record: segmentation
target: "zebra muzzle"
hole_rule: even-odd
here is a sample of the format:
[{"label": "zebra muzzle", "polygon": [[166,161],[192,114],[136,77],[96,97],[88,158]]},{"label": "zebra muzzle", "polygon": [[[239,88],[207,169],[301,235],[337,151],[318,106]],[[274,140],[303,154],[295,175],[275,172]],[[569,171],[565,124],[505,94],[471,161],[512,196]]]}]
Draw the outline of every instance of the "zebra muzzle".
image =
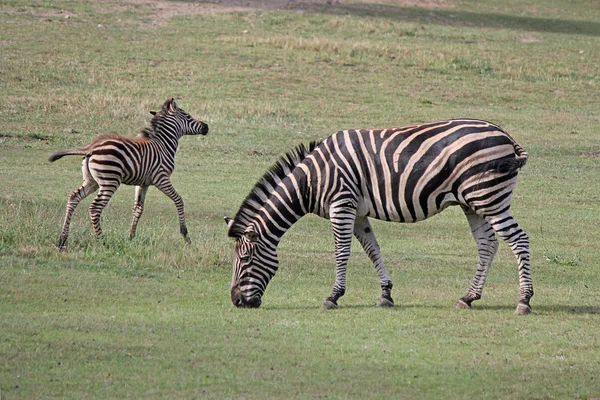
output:
[{"label": "zebra muzzle", "polygon": [[256,308],[260,307],[261,303],[262,303],[260,297],[256,295],[247,300],[239,287],[235,287],[231,289],[231,298],[232,302],[236,307],[241,308]]}]

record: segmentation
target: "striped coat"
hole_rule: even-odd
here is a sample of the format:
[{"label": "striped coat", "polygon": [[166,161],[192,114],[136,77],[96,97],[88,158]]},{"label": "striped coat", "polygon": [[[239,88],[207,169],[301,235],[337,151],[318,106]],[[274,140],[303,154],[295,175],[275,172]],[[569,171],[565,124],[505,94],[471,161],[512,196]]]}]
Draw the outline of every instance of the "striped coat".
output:
[{"label": "striped coat", "polygon": [[102,235],[100,220],[102,211],[121,184],[136,185],[133,218],[130,228],[130,238],[134,237],[138,221],[143,211],[145,196],[149,186],[155,186],[174,201],[178,213],[181,233],[188,243],[183,201],[174,188],[170,178],[175,166],[175,156],[179,139],[184,135],[207,135],[209,125],[195,119],[178,107],[173,98],[166,100],[160,112],[151,112],[154,116],[151,122],[151,127],[145,129],[135,138],[130,138],[116,134],[106,134],[98,136],[87,145],[80,148],[70,149],[55,153],[48,158],[52,162],[66,155],[83,155],[82,165],[83,185],[69,196],[62,231],[57,245],[61,249],[65,249],[68,236],[70,223],[74,210],[81,200],[97,190],[98,194],[90,205],[89,212],[96,238]]},{"label": "striped coat", "polygon": [[331,294],[324,302],[324,308],[335,308],[346,287],[346,268],[352,236],[357,238],[372,261],[380,279],[382,295],[378,305],[392,305],[392,281],[381,258],[380,251],[368,218],[399,222],[418,222],[438,213],[448,206],[459,205],[464,210],[479,250],[479,265],[468,294],[458,301],[457,307],[470,308],[472,301],[480,298],[488,270],[497,248],[496,234],[507,242],[518,259],[521,293],[517,313],[530,313],[529,301],[533,294],[529,268],[529,239],[510,213],[510,203],[518,171],[527,161],[527,153],[502,129],[489,122],[470,119],[457,119],[397,128],[341,131],[306,148],[301,146],[278,161],[257,184],[243,203],[234,219],[228,221],[229,235],[236,238],[232,284],[232,301],[239,306],[259,306],[266,286],[278,267],[276,247],[284,233],[300,218],[308,212],[330,219],[336,244],[336,280]]}]

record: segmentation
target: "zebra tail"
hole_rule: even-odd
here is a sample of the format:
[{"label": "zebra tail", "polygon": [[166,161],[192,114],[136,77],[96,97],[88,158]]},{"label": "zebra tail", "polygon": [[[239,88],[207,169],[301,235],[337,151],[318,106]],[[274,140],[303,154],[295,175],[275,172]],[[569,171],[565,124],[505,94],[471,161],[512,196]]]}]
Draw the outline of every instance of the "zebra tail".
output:
[{"label": "zebra tail", "polygon": [[79,148],[73,148],[75,149],[70,149],[58,152],[53,154],[49,156],[48,161],[53,162],[65,156],[70,155],[84,155],[88,154],[87,149]]}]

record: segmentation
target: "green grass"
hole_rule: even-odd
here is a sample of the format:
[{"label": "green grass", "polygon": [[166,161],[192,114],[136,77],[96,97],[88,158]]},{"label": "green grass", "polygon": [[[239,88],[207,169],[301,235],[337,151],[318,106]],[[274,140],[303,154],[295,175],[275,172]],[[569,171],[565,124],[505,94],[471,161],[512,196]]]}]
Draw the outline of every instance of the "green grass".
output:
[{"label": "green grass", "polygon": [[[91,2],[11,0],[0,6],[0,343],[0,398],[230,398],[371,399],[392,398],[600,398],[600,268],[600,139],[600,9],[587,0],[410,2],[359,0],[311,4],[298,11],[224,9],[223,3],[195,5],[191,2]],[[229,300],[233,242],[227,238],[223,215],[233,216],[252,186],[282,152],[345,128],[397,126],[452,117],[482,118],[501,124],[531,155],[514,194],[513,213],[532,238],[533,314],[522,318],[511,314],[518,300],[516,261],[506,245],[501,244],[483,296],[471,312],[450,307],[467,291],[476,266],[476,248],[461,210],[452,209],[414,226],[372,222],[394,284],[394,309],[375,309],[380,289],[367,257],[355,242],[348,270],[348,291],[339,310],[327,312],[319,308],[334,282],[333,240],[327,220],[306,216],[285,235],[279,248],[280,268],[257,310],[237,310]],[[95,241],[86,210],[92,198],[85,199],[75,213],[66,254],[55,250],[68,194],[81,184],[80,160],[75,156],[50,164],[46,158],[54,151],[87,143],[96,134],[112,130],[132,136],[149,123],[149,111],[156,109],[171,95],[182,108],[211,125],[208,137],[183,137],[172,182],[184,199],[192,244],[187,247],[179,234],[175,207],[168,198],[151,188],[135,240],[127,240],[134,188],[121,187],[103,214],[104,242]]]}]

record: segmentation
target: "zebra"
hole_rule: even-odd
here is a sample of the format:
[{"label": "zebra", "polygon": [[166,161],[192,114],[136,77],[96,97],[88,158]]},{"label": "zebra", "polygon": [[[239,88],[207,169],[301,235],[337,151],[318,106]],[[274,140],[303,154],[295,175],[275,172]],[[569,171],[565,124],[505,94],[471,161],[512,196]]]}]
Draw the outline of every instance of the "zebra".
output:
[{"label": "zebra", "polygon": [[508,244],[518,260],[520,297],[515,314],[531,313],[530,301],[533,291],[530,269],[529,238],[510,213],[510,204],[519,169],[525,165],[528,154],[510,135],[493,123],[475,119],[452,119],[443,121],[382,129],[356,129],[340,131],[322,140],[299,146],[279,159],[256,184],[233,219],[225,217],[229,236],[235,239],[231,300],[236,307],[260,307],[266,287],[278,269],[277,245],[285,232],[299,219],[309,212],[330,220],[335,242],[336,276],[331,295],[324,300],[322,308],[333,309],[338,307],[337,301],[346,292],[346,269],[353,234],[357,239],[373,264],[378,275],[382,291],[378,306],[393,306],[392,281],[385,267],[369,218],[405,223],[412,223],[424,220],[452,205],[459,205],[464,212],[478,248],[478,267],[467,294],[455,303],[456,308],[470,309],[474,300],[480,299],[489,268],[498,247],[497,234]]},{"label": "zebra", "polygon": [[179,139],[184,135],[207,135],[209,126],[204,122],[195,119],[179,107],[173,98],[168,98],[159,112],[151,111],[153,116],[150,127],[145,128],[135,139],[112,133],[97,136],[86,146],[62,151],[52,154],[48,161],[53,162],[67,155],[83,155],[82,165],[83,183],[81,187],[69,195],[65,217],[58,243],[58,249],[65,249],[72,215],[79,202],[98,189],[100,190],[88,209],[95,235],[99,239],[102,235],[100,220],[102,211],[121,184],[135,185],[135,195],[132,220],[129,232],[129,239],[134,237],[139,219],[143,212],[145,197],[149,186],[154,185],[174,202],[178,212],[180,231],[186,242],[190,243],[184,213],[183,201],[172,185],[170,177],[175,167],[175,156]]}]

